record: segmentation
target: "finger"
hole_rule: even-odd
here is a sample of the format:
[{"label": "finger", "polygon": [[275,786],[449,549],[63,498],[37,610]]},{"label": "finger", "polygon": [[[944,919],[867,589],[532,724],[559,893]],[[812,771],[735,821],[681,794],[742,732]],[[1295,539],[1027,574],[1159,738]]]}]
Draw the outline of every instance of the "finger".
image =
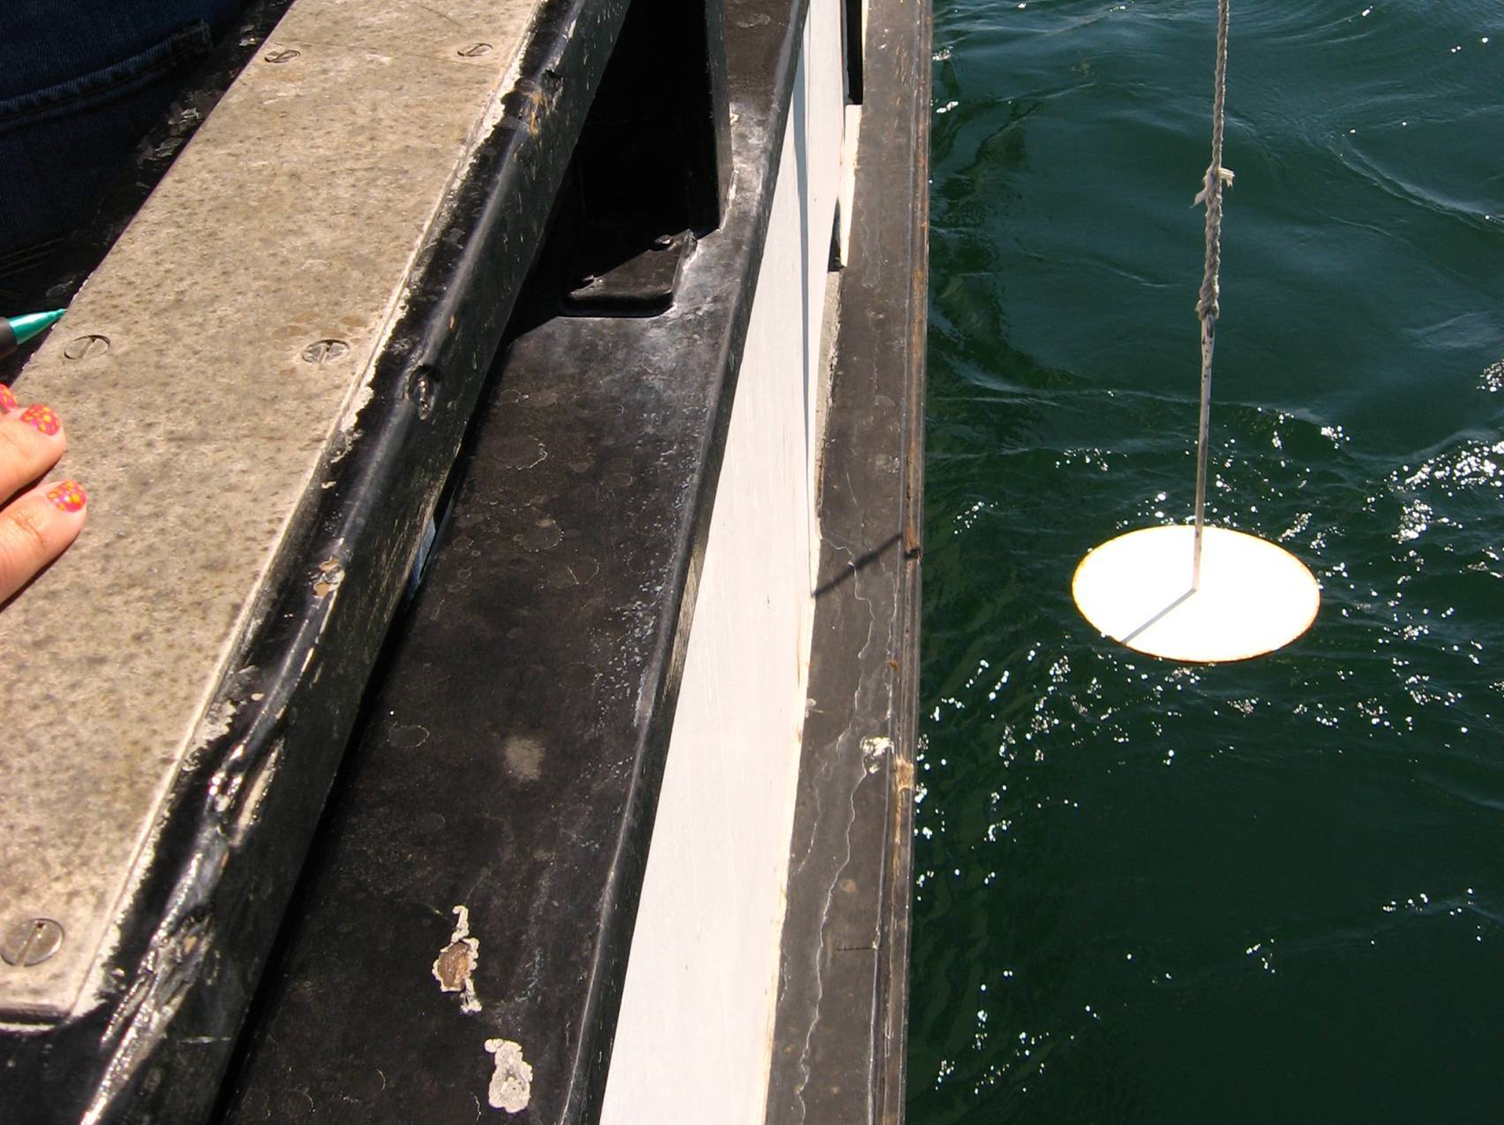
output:
[{"label": "finger", "polygon": [[67,439],[58,416],[49,407],[34,405],[20,411],[13,411],[0,419],[0,503],[6,501],[22,488],[39,479],[52,468],[67,448]]},{"label": "finger", "polygon": [[19,408],[15,395],[7,385],[0,384],[0,417]]},{"label": "finger", "polygon": [[62,481],[32,489],[0,511],[0,604],[9,598],[62,553],[76,538],[86,519],[87,496],[75,481]]}]

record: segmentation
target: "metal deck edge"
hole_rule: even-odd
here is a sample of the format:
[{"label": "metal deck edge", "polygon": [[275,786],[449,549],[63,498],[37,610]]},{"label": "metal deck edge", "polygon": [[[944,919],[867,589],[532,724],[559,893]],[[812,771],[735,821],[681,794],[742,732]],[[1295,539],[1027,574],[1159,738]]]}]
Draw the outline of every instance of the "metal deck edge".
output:
[{"label": "metal deck edge", "polygon": [[806,723],[794,825],[766,1122],[770,1125],[895,1125],[903,1119],[913,790],[918,674],[925,331],[927,323],[928,157],[931,12],[923,0],[871,0],[849,263],[840,281],[839,316],[824,455],[821,506],[822,544]]}]

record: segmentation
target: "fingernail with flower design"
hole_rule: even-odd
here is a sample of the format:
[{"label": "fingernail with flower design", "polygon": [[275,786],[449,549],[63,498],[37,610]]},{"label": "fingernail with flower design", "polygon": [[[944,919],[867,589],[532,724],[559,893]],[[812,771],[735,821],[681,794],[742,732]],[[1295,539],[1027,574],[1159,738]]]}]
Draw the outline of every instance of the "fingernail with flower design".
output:
[{"label": "fingernail with flower design", "polygon": [[87,497],[85,491],[76,481],[68,480],[54,486],[47,491],[46,497],[55,507],[65,512],[78,512],[87,505]]},{"label": "fingernail with flower design", "polygon": [[19,404],[15,396],[8,386],[0,383],[0,415],[8,414],[18,408]]},{"label": "fingernail with flower design", "polygon": [[50,436],[57,434],[62,428],[61,418],[49,407],[41,405],[34,405],[27,408],[20,416],[20,421],[31,426],[43,435]]}]

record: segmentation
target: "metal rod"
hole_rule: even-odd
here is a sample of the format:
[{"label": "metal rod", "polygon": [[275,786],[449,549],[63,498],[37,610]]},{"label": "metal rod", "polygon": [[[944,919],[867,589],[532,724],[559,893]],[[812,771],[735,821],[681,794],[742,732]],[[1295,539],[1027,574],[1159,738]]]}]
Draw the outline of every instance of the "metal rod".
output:
[{"label": "metal rod", "polygon": [[1198,431],[1195,501],[1192,592],[1199,591],[1205,514],[1206,481],[1208,462],[1208,441],[1211,394],[1212,360],[1215,332],[1215,316],[1207,315],[1201,318],[1201,351],[1202,355],[1200,409]]}]

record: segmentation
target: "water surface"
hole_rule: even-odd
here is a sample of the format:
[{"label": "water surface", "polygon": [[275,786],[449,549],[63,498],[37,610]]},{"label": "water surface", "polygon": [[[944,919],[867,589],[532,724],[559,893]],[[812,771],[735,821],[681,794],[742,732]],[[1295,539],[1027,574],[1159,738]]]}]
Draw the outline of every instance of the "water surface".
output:
[{"label": "water surface", "polygon": [[1071,572],[1084,551],[1124,529],[1185,519],[1192,497],[1202,213],[1189,207],[1207,165],[1215,3],[936,0],[924,654],[910,1038],[911,1123],[1485,1122],[1504,1119],[1504,274],[1504,7],[1493,0],[1234,0],[1226,163],[1238,176],[1227,201],[1213,424],[1212,520],[1282,542],[1319,575],[1325,602],[1312,632],[1280,654],[1235,666],[1183,667],[1116,648],[1078,618],[1068,597]]}]

